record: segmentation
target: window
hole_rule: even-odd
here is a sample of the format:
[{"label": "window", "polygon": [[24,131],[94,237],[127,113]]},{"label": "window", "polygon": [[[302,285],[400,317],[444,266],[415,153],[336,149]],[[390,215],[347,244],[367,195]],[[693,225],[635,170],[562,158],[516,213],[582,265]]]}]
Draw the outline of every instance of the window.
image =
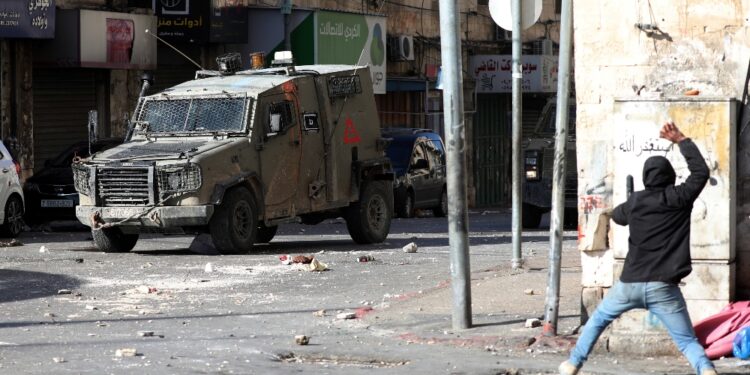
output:
[{"label": "window", "polygon": [[295,124],[295,117],[291,101],[281,101],[270,105],[269,112],[269,123],[268,134],[274,134],[285,131]]}]

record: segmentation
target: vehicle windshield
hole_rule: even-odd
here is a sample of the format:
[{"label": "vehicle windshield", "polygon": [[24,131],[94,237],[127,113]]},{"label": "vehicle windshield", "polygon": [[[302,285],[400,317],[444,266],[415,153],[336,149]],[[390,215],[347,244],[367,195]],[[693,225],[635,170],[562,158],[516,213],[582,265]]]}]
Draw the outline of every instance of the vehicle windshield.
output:
[{"label": "vehicle windshield", "polygon": [[408,167],[412,152],[413,148],[414,140],[412,139],[406,139],[404,140],[395,140],[391,142],[387,149],[386,153],[388,157],[391,161],[394,168],[399,169],[405,169]]},{"label": "vehicle windshield", "polygon": [[200,132],[241,132],[245,130],[245,123],[246,113],[250,99],[245,97],[224,97],[176,99],[165,97],[143,99],[141,103],[137,121],[148,123],[148,132],[179,133]]}]

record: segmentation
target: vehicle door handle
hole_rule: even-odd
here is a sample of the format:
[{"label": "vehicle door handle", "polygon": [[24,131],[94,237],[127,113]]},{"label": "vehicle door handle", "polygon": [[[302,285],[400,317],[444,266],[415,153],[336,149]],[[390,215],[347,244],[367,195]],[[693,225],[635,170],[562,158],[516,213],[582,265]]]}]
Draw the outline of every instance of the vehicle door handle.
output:
[{"label": "vehicle door handle", "polygon": [[3,167],[2,172],[5,173],[9,172],[9,169],[8,168],[4,168]]}]

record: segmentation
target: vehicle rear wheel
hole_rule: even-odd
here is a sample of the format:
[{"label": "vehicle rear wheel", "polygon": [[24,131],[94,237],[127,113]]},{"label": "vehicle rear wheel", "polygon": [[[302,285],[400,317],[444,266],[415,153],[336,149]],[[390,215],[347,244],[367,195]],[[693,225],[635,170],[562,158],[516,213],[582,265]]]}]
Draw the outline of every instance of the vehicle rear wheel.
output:
[{"label": "vehicle rear wheel", "polygon": [[254,198],[248,189],[244,187],[238,187],[228,191],[225,195],[222,203],[217,207],[209,224],[209,230],[217,251],[222,254],[233,254],[244,253],[251,250],[256,238],[258,226],[257,210]]},{"label": "vehicle rear wheel", "polygon": [[274,237],[279,227],[275,225],[270,227],[261,222],[258,226],[257,236],[255,242],[256,243],[269,243]]},{"label": "vehicle rear wheel", "polygon": [[352,238],[356,243],[363,244],[379,243],[384,241],[388,235],[393,214],[392,209],[393,205],[392,190],[387,182],[383,181],[371,181],[366,184],[363,189],[359,201],[351,205],[346,211],[345,216],[347,227]]},{"label": "vehicle rear wheel", "polygon": [[447,190],[445,186],[442,191],[440,201],[438,206],[433,209],[433,213],[435,217],[444,217],[448,215],[448,209]]},{"label": "vehicle rear wheel", "polygon": [[522,209],[522,225],[524,228],[533,229],[539,228],[541,221],[542,214],[542,210],[535,206],[528,204],[523,204]]},{"label": "vehicle rear wheel", "polygon": [[406,193],[403,202],[403,204],[399,205],[397,209],[398,216],[404,218],[412,218],[414,215],[414,193],[410,191]]},{"label": "vehicle rear wheel", "polygon": [[20,234],[24,227],[23,214],[24,216],[24,209],[22,200],[17,195],[12,195],[6,203],[5,210],[4,222],[0,230],[1,234],[6,237],[16,237]]},{"label": "vehicle rear wheel", "polygon": [[117,227],[109,227],[107,228],[92,229],[92,237],[95,244],[98,249],[106,253],[115,253],[128,252],[134,248],[139,238],[139,234],[127,234]]}]

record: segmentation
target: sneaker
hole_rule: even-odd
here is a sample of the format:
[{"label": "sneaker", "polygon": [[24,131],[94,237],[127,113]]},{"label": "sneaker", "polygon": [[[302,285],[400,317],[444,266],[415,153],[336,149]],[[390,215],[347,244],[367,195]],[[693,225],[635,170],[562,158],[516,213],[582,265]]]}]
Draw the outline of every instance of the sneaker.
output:
[{"label": "sneaker", "polygon": [[[575,375],[577,374],[579,369],[571,363],[570,362],[566,360],[560,364],[558,368],[559,372],[560,375]],[[704,371],[702,375],[707,375],[706,371]]]},{"label": "sneaker", "polygon": [[715,369],[711,368],[712,369],[704,369],[701,373],[701,375],[718,375],[717,371]]}]

